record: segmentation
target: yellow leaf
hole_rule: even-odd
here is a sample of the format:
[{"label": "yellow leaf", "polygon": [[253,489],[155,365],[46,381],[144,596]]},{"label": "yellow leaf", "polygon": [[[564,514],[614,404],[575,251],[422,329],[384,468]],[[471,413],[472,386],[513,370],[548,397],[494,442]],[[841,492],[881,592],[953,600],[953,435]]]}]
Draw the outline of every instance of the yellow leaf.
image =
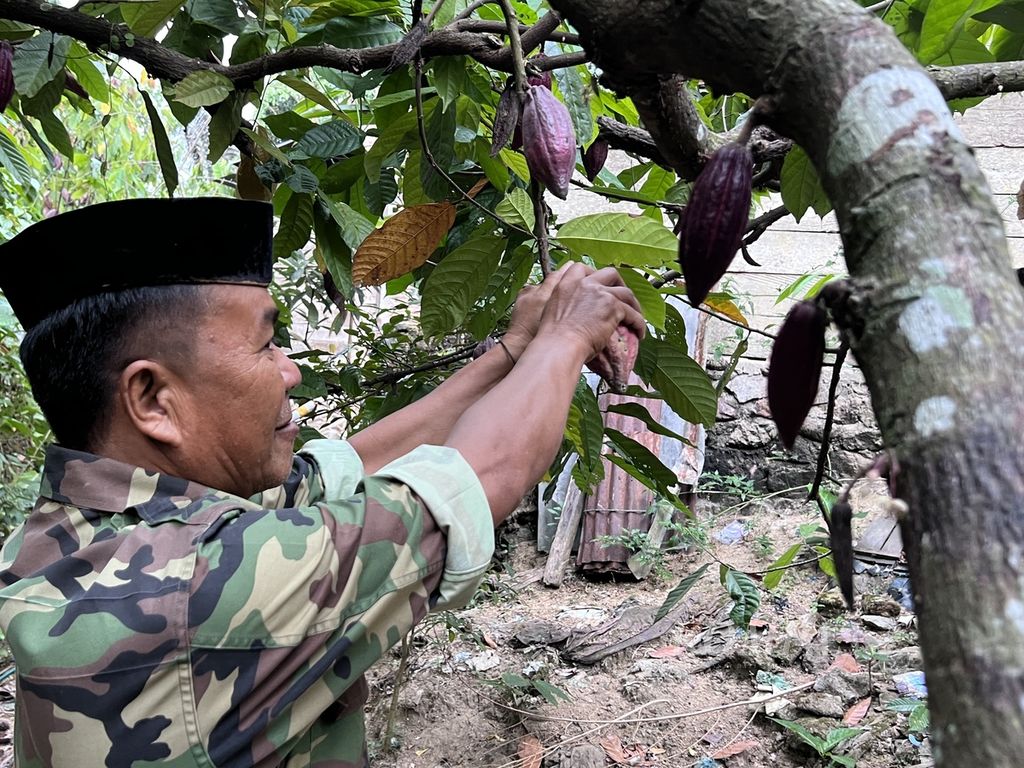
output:
[{"label": "yellow leaf", "polygon": [[748,326],[748,321],[733,301],[723,294],[710,294],[703,303],[707,307],[745,326]]},{"label": "yellow leaf", "polygon": [[384,225],[367,236],[354,255],[352,271],[353,282],[360,286],[379,285],[410,272],[425,262],[455,222],[456,206],[446,202],[413,206],[402,211],[387,221]]},{"label": "yellow leaf", "polygon": [[262,182],[256,173],[253,159],[247,155],[242,155],[240,160],[236,178],[236,190],[240,199],[268,201],[272,198],[272,192]]}]

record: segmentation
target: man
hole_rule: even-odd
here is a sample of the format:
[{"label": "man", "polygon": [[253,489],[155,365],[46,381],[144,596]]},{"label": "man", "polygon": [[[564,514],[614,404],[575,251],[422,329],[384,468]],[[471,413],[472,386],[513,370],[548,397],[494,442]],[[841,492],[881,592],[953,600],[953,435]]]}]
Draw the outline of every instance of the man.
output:
[{"label": "man", "polygon": [[0,621],[18,664],[16,751],[19,766],[364,766],[364,671],[435,605],[461,605],[472,593],[493,551],[493,531],[546,469],[555,455],[582,364],[602,349],[619,322],[644,332],[636,301],[614,272],[569,265],[520,298],[504,342],[464,368],[428,396],[344,441],[312,441],[295,457],[288,391],[301,380],[297,368],[272,342],[276,310],[270,295],[272,214],[268,204],[227,199],[127,200],[83,209],[40,222],[0,248],[0,285],[26,330],[21,351],[30,383],[59,443],[47,451],[39,502],[0,555]]}]

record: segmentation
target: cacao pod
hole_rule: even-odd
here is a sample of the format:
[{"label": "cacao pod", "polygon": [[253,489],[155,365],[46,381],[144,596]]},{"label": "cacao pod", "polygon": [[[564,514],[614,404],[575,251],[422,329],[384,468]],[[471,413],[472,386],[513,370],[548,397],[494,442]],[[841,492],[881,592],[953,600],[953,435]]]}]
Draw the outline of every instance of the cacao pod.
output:
[{"label": "cacao pod", "polygon": [[519,98],[514,86],[508,85],[501,94],[496,111],[492,133],[492,143],[490,153],[492,157],[497,156],[501,150],[508,144],[509,138],[515,135],[519,128],[520,112]]},{"label": "cacao pod", "polygon": [[70,72],[66,72],[65,77],[64,88],[68,91],[82,99],[89,101],[89,95],[75,77]]},{"label": "cacao pod", "polygon": [[567,108],[546,87],[534,86],[528,90],[522,116],[522,128],[524,152],[533,178],[541,183],[551,192],[563,200],[567,197],[571,178],[575,165],[576,145],[574,128]]},{"label": "cacao pod", "polygon": [[392,58],[383,73],[390,74],[413,60],[419,51],[430,28],[425,19],[420,19],[399,42],[393,51]]},{"label": "cacao pod", "polygon": [[829,520],[831,553],[837,576],[839,587],[849,609],[854,610],[853,593],[853,556],[852,533],[852,507],[847,501],[840,499],[833,504]]},{"label": "cacao pod", "polygon": [[[529,85],[534,86],[541,86],[551,90],[552,88],[552,76],[550,70],[542,71],[537,75],[529,75],[527,79]],[[535,65],[546,60],[547,56],[543,54],[539,54],[528,62]]]},{"label": "cacao pod", "polygon": [[522,151],[523,147],[523,141],[522,124],[521,121],[517,125],[513,133],[512,140],[510,146],[511,149],[517,151]]},{"label": "cacao pod", "polygon": [[600,354],[586,363],[587,367],[607,382],[611,391],[620,394],[624,394],[638,354],[639,346],[639,337],[629,328],[621,324],[613,334],[608,344]]},{"label": "cacao pod", "polygon": [[768,405],[783,443],[788,449],[792,447],[802,425],[816,398],[825,350],[826,312],[814,302],[804,301],[793,306],[778,333],[771,352],[768,376]]},{"label": "cacao pod", "polygon": [[472,354],[472,359],[477,359],[482,356],[487,352],[494,348],[497,344],[496,340],[492,337],[488,336],[474,347]]},{"label": "cacao pod", "polygon": [[0,113],[5,110],[13,97],[15,85],[14,81],[12,64],[13,58],[13,49],[9,42],[5,40],[0,41]]},{"label": "cacao pod", "polygon": [[709,160],[695,182],[687,208],[685,224],[680,242],[680,267],[685,279],[687,295],[693,305],[699,305],[727,270],[738,249],[747,226],[751,201],[752,155],[747,146],[731,143],[716,151]]},{"label": "cacao pod", "polygon": [[609,147],[607,140],[599,137],[583,152],[582,161],[587,179],[593,182],[604,166],[608,155]]}]

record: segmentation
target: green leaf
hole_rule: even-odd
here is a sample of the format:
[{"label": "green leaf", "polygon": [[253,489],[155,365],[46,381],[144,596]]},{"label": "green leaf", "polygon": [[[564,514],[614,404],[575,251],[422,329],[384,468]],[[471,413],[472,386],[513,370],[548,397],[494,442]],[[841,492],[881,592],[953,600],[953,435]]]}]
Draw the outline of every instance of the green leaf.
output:
[{"label": "green leaf", "polygon": [[317,6],[313,12],[305,21],[308,26],[318,25],[337,17],[368,17],[393,14],[400,10],[398,0],[331,0],[331,2]]},{"label": "green leaf", "polygon": [[709,567],[710,563],[706,563],[692,573],[683,578],[676,587],[670,591],[654,616],[654,622],[656,623],[669,614],[672,610],[690,590],[703,576]]},{"label": "green leaf", "polygon": [[340,229],[341,235],[346,245],[354,252],[375,228],[373,223],[364,216],[345,203],[322,199],[331,217],[337,224]]},{"label": "green leaf", "polygon": [[22,96],[33,97],[63,70],[72,41],[69,37],[43,32],[30,39],[23,42],[15,48],[12,65],[16,91]]},{"label": "green leaf", "polygon": [[533,686],[549,704],[556,705],[563,701],[571,701],[570,696],[563,690],[553,685],[542,680],[532,680]]},{"label": "green leaf", "polygon": [[654,375],[649,382],[661,392],[665,400],[680,417],[689,422],[703,424],[709,427],[714,424],[717,413],[717,397],[713,386],[706,372],[691,358],[673,346],[665,342],[654,340],[653,345],[657,353],[657,363]]},{"label": "green leaf", "polygon": [[563,101],[569,112],[573,123],[576,135],[576,145],[588,146],[596,134],[596,128],[590,107],[586,89],[581,74],[587,72],[584,66],[558,69],[553,72]]},{"label": "green leaf", "polygon": [[679,434],[658,423],[645,407],[635,402],[626,402],[609,405],[607,409],[608,413],[615,413],[638,419],[645,424],[649,431],[681,442],[690,446],[691,441]]},{"label": "green leaf", "polygon": [[314,232],[316,240],[315,254],[327,269],[336,287],[347,298],[351,298],[354,292],[352,277],[352,250],[343,240],[339,228],[321,206],[314,206]]},{"label": "green leaf", "polygon": [[803,547],[803,542],[799,542],[790,547],[786,552],[772,563],[769,567],[769,572],[764,576],[763,583],[766,590],[773,590],[778,586],[784,575],[786,566],[790,565]]},{"label": "green leaf", "polygon": [[[364,160],[364,166],[367,178],[372,183],[379,181],[381,168],[386,160],[401,147],[407,135],[417,130],[417,119],[415,113],[409,111],[400,118],[382,128],[379,136],[372,146],[366,153]],[[424,119],[428,119],[440,101],[435,99],[427,102],[423,105]]]},{"label": "green leaf", "polygon": [[181,6],[181,0],[155,0],[151,2],[133,2],[120,4],[119,9],[123,20],[134,34],[145,37],[152,37],[168,22]]},{"label": "green leaf", "polygon": [[530,181],[530,174],[528,164],[524,155],[519,152],[505,148],[500,151],[499,156],[508,168],[515,173],[518,178],[527,183]]},{"label": "green leaf", "polygon": [[497,267],[506,243],[504,239],[492,236],[485,236],[470,240],[447,255],[434,269],[423,288],[420,321],[424,334],[429,337],[437,337],[457,327],[465,318],[470,308],[485,288],[491,275]]},{"label": "green leaf", "polygon": [[209,70],[199,70],[189,74],[175,86],[174,99],[188,106],[195,107],[211,106],[223,102],[234,89],[232,81],[225,76]]},{"label": "green leaf", "polygon": [[865,730],[862,728],[838,728],[832,729],[827,733],[825,741],[825,751],[829,753],[842,743],[860,734]]},{"label": "green leaf", "polygon": [[447,110],[458,98],[463,93],[467,74],[468,58],[463,56],[447,56],[434,59],[431,65],[432,76],[431,81],[436,89],[443,103],[443,109]]},{"label": "green leaf", "polygon": [[532,232],[535,225],[535,217],[532,200],[528,192],[520,187],[514,187],[502,201],[495,207],[495,213],[502,218],[512,224]]},{"label": "green leaf", "polygon": [[273,242],[273,254],[275,259],[285,256],[304,247],[309,240],[313,225],[313,196],[308,194],[292,194],[281,215],[278,229]]},{"label": "green leaf", "polygon": [[365,182],[364,187],[364,200],[369,210],[378,217],[382,217],[386,208],[397,198],[399,191],[395,173],[392,169],[382,170],[379,182],[375,183]]},{"label": "green leaf", "polygon": [[786,156],[781,173],[781,191],[783,202],[798,223],[808,208],[813,208],[819,216],[824,216],[833,207],[822,187],[817,172],[806,153],[800,147],[794,146]]},{"label": "green leaf", "polygon": [[722,582],[734,603],[730,618],[735,625],[743,629],[747,628],[752,617],[760,606],[761,599],[759,589],[751,577],[742,572],[734,570],[723,565]]},{"label": "green leaf", "polygon": [[507,672],[502,674],[501,679],[506,686],[513,688],[530,689],[534,684],[528,679],[515,673]]},{"label": "green leaf", "polygon": [[[424,121],[428,147],[435,162],[442,171],[449,171],[455,159],[454,136],[456,128],[456,109],[434,109],[432,116]],[[446,198],[450,190],[449,182],[423,157],[420,166],[420,178],[423,190],[432,201],[440,201]]]},{"label": "green leaf", "polygon": [[823,740],[815,735],[800,724],[794,721],[772,718],[769,719],[796,734],[807,744],[817,752],[819,756],[824,756],[825,752]]},{"label": "green leaf", "polygon": [[829,754],[829,758],[831,762],[842,766],[845,768],[855,768],[856,762],[852,757],[844,755]]},{"label": "green leaf", "polygon": [[590,256],[599,266],[620,265],[655,268],[673,266],[678,256],[678,240],[672,232],[662,225],[646,217],[635,218],[625,213],[597,213],[570,220],[558,230],[558,240],[573,253],[580,256]]},{"label": "green leaf", "polygon": [[1001,4],[973,15],[974,19],[980,21],[998,25],[1012,32],[1019,33],[1024,33],[1024,10],[1021,6],[1007,3]]},{"label": "green leaf", "polygon": [[624,457],[653,483],[654,487],[668,497],[674,497],[673,489],[678,483],[678,476],[644,445],[617,430],[605,427],[605,433],[618,453]]},{"label": "green leaf", "polygon": [[[838,579],[837,572],[831,555],[827,555],[818,560],[818,566],[821,571],[833,579]],[[815,547],[814,549],[820,554],[824,554],[830,551],[827,547]]]},{"label": "green leaf", "polygon": [[580,457],[572,474],[581,488],[588,492],[604,478],[604,471],[601,458],[604,427],[597,397],[585,380],[581,379],[576,388],[569,411],[566,427],[566,436]]},{"label": "green leaf", "polygon": [[908,719],[908,729],[913,732],[922,732],[928,730],[930,723],[930,718],[929,711],[926,705],[921,704],[912,710]]},{"label": "green leaf", "polygon": [[179,182],[178,173],[169,139],[159,114],[153,103],[149,94],[143,89],[141,92],[146,110],[152,125],[154,144],[161,171],[169,196],[173,196]]},{"label": "green leaf", "polygon": [[499,317],[503,316],[512,304],[516,295],[530,277],[533,265],[533,253],[530,247],[524,245],[515,248],[510,254],[507,250],[503,262],[491,276],[487,286],[477,306],[466,321],[465,325],[477,340],[482,340],[495,329]]},{"label": "green leaf", "polygon": [[48,113],[41,115],[36,115],[47,138],[61,154],[70,159],[74,160],[74,151],[71,139],[63,122],[53,113]]},{"label": "green leaf", "polygon": [[20,184],[27,189],[31,189],[33,185],[33,178],[31,170],[20,149],[9,132],[0,125],[0,165],[7,169]]},{"label": "green leaf", "polygon": [[263,118],[264,123],[274,135],[280,139],[298,141],[309,131],[316,127],[316,123],[293,112],[289,111],[274,115],[269,115]]},{"label": "green leaf", "polygon": [[322,29],[305,36],[295,42],[295,46],[316,45],[326,43],[340,48],[351,49],[371,48],[398,42],[403,34],[402,29],[388,20],[379,18],[364,18],[345,17],[331,19]]},{"label": "green leaf", "polygon": [[245,101],[244,93],[236,92],[218,106],[211,119],[209,126],[209,144],[208,159],[212,162],[216,162],[235,138],[241,126],[242,116],[242,111]]},{"label": "green leaf", "polygon": [[97,64],[91,58],[86,48],[75,40],[70,47],[67,62],[67,67],[90,96],[104,103],[109,103],[110,99],[107,81]]},{"label": "green leaf", "polygon": [[748,336],[740,340],[733,352],[726,368],[715,385],[716,395],[720,398],[728,384],[734,374],[740,360],[747,350],[749,345]]},{"label": "green leaf", "polygon": [[965,26],[971,16],[998,4],[1000,0],[934,0],[929,5],[923,21],[917,55],[922,64],[935,63],[939,59],[949,53],[965,34]]},{"label": "green leaf", "polygon": [[325,124],[318,125],[304,134],[291,154],[295,157],[303,156],[316,158],[330,158],[347,155],[362,147],[362,135],[357,128],[347,121],[338,119]]},{"label": "green leaf", "polygon": [[237,35],[241,33],[245,25],[245,20],[239,16],[235,4],[232,0],[189,0],[185,7],[186,11],[194,20],[208,25],[226,34]]},{"label": "green leaf", "polygon": [[301,382],[289,392],[289,396],[306,400],[327,396],[328,392],[327,385],[322,376],[313,368],[307,365],[298,365],[301,375]]},{"label": "green leaf", "polygon": [[894,699],[887,704],[884,709],[901,713],[910,714],[916,709],[924,705],[922,700],[916,698],[909,697]]},{"label": "green leaf", "polygon": [[319,180],[315,173],[308,168],[300,164],[295,164],[292,168],[292,173],[285,178],[283,181],[297,193],[311,193],[317,191],[319,184]]},{"label": "green leaf", "polygon": [[631,289],[639,304],[645,319],[657,328],[663,330],[665,326],[666,314],[666,303],[661,293],[648,282],[645,275],[629,268],[620,267],[618,271],[627,287]]}]

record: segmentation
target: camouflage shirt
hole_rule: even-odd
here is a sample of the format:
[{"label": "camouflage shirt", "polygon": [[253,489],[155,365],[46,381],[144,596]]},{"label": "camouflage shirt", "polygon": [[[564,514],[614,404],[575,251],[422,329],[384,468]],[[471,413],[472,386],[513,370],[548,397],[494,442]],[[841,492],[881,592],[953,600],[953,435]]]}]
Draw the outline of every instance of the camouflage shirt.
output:
[{"label": "camouflage shirt", "polygon": [[54,446],[48,449],[39,502],[0,554],[0,620],[17,662],[16,760],[19,766],[321,766],[365,766],[364,671],[435,605],[458,605],[468,600],[493,552],[493,531],[486,497],[469,465],[452,449],[422,446],[367,478],[355,450],[342,441],[313,441],[296,457],[287,483],[248,500],[107,459]]}]

